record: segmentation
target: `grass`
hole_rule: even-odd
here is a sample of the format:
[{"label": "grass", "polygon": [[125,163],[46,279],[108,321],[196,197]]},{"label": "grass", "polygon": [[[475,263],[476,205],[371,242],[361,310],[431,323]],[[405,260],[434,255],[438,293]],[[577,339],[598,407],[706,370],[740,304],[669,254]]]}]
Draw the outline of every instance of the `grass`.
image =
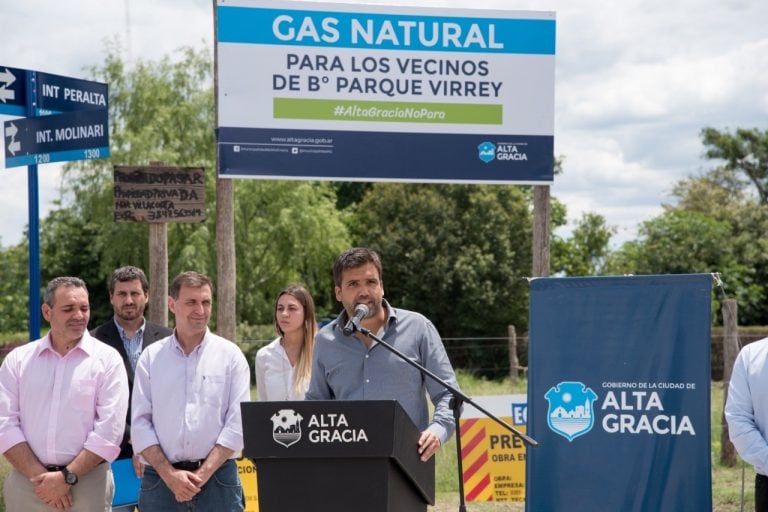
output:
[{"label": "grass", "polygon": [[[743,470],[741,463],[733,468],[723,466],[719,463],[720,455],[721,418],[723,403],[723,391],[721,382],[712,382],[712,473],[713,511],[718,512],[738,512],[742,510],[741,501],[742,471],[744,471],[745,483],[744,487],[745,493],[744,510],[754,510],[754,469],[748,465]],[[452,439],[437,455],[436,464],[436,506],[428,508],[429,512],[446,512],[458,510],[459,505],[455,445]],[[462,389],[470,396],[509,394],[524,394],[526,387],[525,380],[513,383],[508,378],[500,382],[473,378],[469,373],[459,371],[457,375]],[[524,511],[524,504],[511,502],[468,502],[467,509],[472,512],[491,512]],[[0,482],[4,480],[9,470],[9,466],[5,458],[0,458]],[[0,496],[0,512],[5,512],[4,503]]]},{"label": "grass", "polygon": [[[721,420],[723,405],[723,388],[721,382],[712,382],[711,388],[712,460],[712,472],[713,512],[738,512],[742,510],[741,505],[742,469],[744,473],[744,511],[754,510],[754,469],[748,465],[743,469],[741,462],[733,468],[720,465],[720,450]],[[456,462],[455,446],[453,438],[437,455],[436,472],[436,505],[429,508],[429,512],[452,512],[458,510],[459,500],[457,489]],[[526,393],[525,381],[513,383],[508,379],[502,382],[479,380],[464,372],[458,372],[458,378],[463,391],[470,396]],[[467,502],[467,509],[471,512],[493,512],[524,511],[524,504],[511,502]]]}]

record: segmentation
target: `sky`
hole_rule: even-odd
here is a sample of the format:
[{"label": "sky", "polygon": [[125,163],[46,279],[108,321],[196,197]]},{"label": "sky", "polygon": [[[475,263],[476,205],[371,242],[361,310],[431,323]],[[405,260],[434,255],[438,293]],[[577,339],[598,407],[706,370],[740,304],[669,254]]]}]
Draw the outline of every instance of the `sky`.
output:
[{"label": "sky", "polygon": [[[695,175],[716,164],[703,158],[700,130],[706,126],[728,131],[740,127],[768,129],[768,7],[766,0],[678,0],[674,2],[655,0],[472,0],[369,1],[365,3],[520,10],[555,11],[557,23],[555,102],[555,154],[563,159],[563,174],[556,176],[551,193],[567,206],[569,226],[558,232],[565,236],[584,212],[600,213],[617,231],[612,246],[637,238],[639,224],[661,213],[663,204],[674,202],[669,192],[678,180]],[[0,48],[0,68],[6,66],[90,79],[89,68],[104,62],[106,42],[119,37],[127,60],[154,60],[173,53],[178,47],[213,45],[213,1],[204,0],[28,0],[1,5],[3,42]],[[27,167],[4,169],[4,152],[0,152],[0,206],[0,244],[5,247],[21,242],[28,220]],[[44,217],[53,207],[61,182],[60,164],[39,165],[40,217]],[[0,114],[0,121],[11,119]]]}]

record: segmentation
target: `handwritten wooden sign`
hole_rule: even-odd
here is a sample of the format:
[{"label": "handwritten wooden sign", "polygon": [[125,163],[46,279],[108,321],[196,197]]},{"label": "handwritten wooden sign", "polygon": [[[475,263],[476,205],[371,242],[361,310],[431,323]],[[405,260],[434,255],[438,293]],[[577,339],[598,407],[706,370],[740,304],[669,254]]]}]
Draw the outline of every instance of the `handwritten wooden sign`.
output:
[{"label": "handwritten wooden sign", "polygon": [[204,221],[206,217],[205,208],[205,176],[204,169],[200,167],[134,166],[114,166],[114,221],[119,222],[147,222],[152,223],[175,222],[191,223]]}]

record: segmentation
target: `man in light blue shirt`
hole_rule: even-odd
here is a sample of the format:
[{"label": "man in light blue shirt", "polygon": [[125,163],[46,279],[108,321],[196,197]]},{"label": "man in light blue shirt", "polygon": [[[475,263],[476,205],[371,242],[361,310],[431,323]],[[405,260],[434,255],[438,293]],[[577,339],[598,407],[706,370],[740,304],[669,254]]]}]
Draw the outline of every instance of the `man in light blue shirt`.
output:
[{"label": "man in light blue shirt", "polygon": [[755,512],[768,512],[768,338],[763,339],[746,345],[739,353],[735,362],[730,380],[725,410],[725,415],[729,431],[729,436],[741,458],[754,466],[756,472],[755,485]]},{"label": "man in light blue shirt", "polygon": [[[334,321],[324,327],[316,337],[311,381],[306,400],[397,400],[422,433],[417,448],[423,461],[427,461],[454,432],[453,414],[450,408],[450,392],[390,352],[359,332],[345,337],[342,329],[359,304],[367,305],[369,315],[361,321],[361,325],[454,387],[458,388],[455,375],[439,335],[433,324],[421,314],[391,307],[383,298],[384,292],[380,258],[374,251],[364,248],[353,248],[338,256],[333,271],[336,298],[342,303],[344,310]],[[428,393],[435,407],[433,419],[429,421],[426,393]]]}]

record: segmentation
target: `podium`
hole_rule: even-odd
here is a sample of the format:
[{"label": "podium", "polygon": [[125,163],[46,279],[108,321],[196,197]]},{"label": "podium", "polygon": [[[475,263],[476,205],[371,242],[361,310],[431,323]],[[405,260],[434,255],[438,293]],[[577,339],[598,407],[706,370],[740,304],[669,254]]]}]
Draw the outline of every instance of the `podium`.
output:
[{"label": "podium", "polygon": [[427,462],[420,462],[417,450],[419,431],[396,400],[378,401],[329,401],[245,402],[241,404],[244,439],[243,455],[253,461],[257,469],[259,512],[287,512],[311,510],[315,512],[426,512],[428,504],[434,504],[435,478],[434,456]]}]

